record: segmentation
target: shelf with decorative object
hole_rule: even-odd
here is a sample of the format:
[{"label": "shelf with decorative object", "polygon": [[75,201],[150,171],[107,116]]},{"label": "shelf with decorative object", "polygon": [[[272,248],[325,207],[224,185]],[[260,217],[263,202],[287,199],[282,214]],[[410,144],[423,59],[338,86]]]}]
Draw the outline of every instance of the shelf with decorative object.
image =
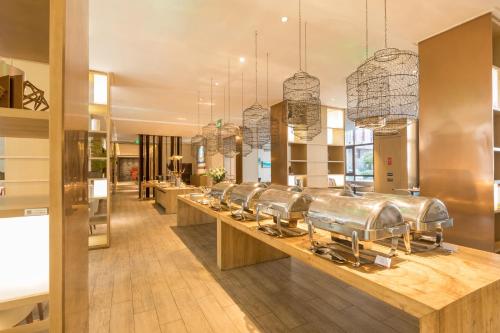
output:
[{"label": "shelf with decorative object", "polygon": [[[271,106],[271,116],[274,133],[272,137],[271,152],[271,177],[273,183],[285,185],[293,185],[296,177],[299,173],[303,186],[322,187],[327,187],[333,184],[343,186],[344,182],[344,110],[321,105],[322,131],[308,142],[294,135],[294,130],[284,122],[286,110],[285,101]],[[330,159],[339,165],[330,167]],[[335,175],[329,175],[329,169],[334,168]],[[330,180],[335,177],[335,181]]]},{"label": "shelf with decorative object", "polygon": [[36,138],[48,139],[49,123],[49,111],[35,111],[23,109],[5,108],[0,108],[0,137]]}]

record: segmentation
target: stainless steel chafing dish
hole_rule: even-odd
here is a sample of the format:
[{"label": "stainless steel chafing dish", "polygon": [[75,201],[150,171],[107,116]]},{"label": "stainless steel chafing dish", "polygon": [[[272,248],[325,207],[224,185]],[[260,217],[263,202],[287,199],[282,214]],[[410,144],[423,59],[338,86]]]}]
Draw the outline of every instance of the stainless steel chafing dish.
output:
[{"label": "stainless steel chafing dish", "polygon": [[320,247],[326,246],[314,241],[314,227],[331,232],[332,239],[341,245],[349,244],[354,258],[354,266],[360,266],[360,247],[363,252],[363,256],[374,256],[372,251],[364,251],[364,247],[360,246],[359,241],[368,242],[391,238],[392,244],[389,256],[395,255],[400,236],[403,236],[406,252],[410,254],[410,226],[404,222],[401,211],[391,202],[368,198],[335,196],[330,194],[316,197],[310,206],[306,218],[309,228],[309,235],[313,251]]},{"label": "stainless steel chafing dish", "polygon": [[344,189],[323,188],[307,187],[303,189],[303,193],[307,194],[315,198],[319,196],[325,195],[344,196],[348,197],[352,197],[356,196],[352,191]]},{"label": "stainless steel chafing dish", "polygon": [[[259,198],[261,194],[265,191],[266,185],[262,183],[252,182],[246,182],[239,185],[234,186],[232,190],[227,199],[227,204],[230,210],[233,217],[243,220],[252,220],[256,217],[253,215],[255,207],[255,200]],[[239,206],[239,210],[233,211],[233,209],[235,205]]]},{"label": "stainless steel chafing dish", "polygon": [[[434,239],[435,245],[440,246],[443,240],[443,229],[448,228],[453,226],[453,219],[449,217],[448,211],[444,203],[440,199],[426,197],[405,195],[400,195],[376,193],[364,193],[364,197],[382,200],[389,200],[399,208],[405,221],[410,225],[413,238],[415,241],[420,239],[424,240],[430,234]],[[415,243],[415,247],[419,246]]]},{"label": "stainless steel chafing dish", "polygon": [[272,189],[284,191],[291,192],[302,192],[302,188],[297,186],[288,186],[276,184],[272,184],[267,187],[268,189]]},{"label": "stainless steel chafing dish", "polygon": [[216,184],[211,188],[209,195],[212,199],[210,202],[210,206],[215,209],[220,211],[223,207],[227,207],[228,198],[235,185],[234,183],[228,181],[224,181]]},{"label": "stainless steel chafing dish", "polygon": [[[268,234],[281,237],[286,236],[298,236],[306,234],[307,232],[297,228],[297,224],[298,220],[303,219],[312,201],[312,197],[306,194],[289,190],[282,190],[274,188],[267,188],[256,201],[256,217],[260,230]],[[271,215],[277,226],[261,225],[259,221],[260,213]],[[287,221],[286,226],[282,225],[282,219]]]}]

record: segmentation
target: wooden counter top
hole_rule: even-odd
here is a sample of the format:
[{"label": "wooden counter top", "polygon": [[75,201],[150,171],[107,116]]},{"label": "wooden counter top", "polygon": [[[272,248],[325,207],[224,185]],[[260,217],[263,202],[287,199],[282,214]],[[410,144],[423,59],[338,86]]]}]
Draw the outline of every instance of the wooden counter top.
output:
[{"label": "wooden counter top", "polygon": [[[355,268],[350,265],[338,265],[315,255],[309,249],[310,244],[307,236],[288,238],[276,238],[256,230],[257,222],[240,222],[230,217],[228,212],[217,213],[207,207],[179,195],[179,199],[197,209],[211,215],[217,214],[218,222],[225,224],[270,246],[329,274],[355,287],[420,319],[421,331],[466,331],[473,327],[476,332],[500,332],[500,255],[464,247],[457,246],[457,252],[450,254],[438,251],[407,255],[399,251],[392,268],[388,269],[373,265],[367,265]],[[315,239],[329,240],[329,233],[317,229]],[[389,248],[374,244],[372,249],[387,253]],[[298,224],[301,228],[308,230],[304,224]],[[263,223],[273,223],[271,219]]]}]

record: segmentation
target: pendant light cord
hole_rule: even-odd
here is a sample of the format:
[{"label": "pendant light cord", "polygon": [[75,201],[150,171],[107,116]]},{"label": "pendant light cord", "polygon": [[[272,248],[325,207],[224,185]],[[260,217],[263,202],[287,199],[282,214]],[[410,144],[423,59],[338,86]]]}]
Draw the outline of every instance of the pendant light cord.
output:
[{"label": "pendant light cord", "polygon": [[210,91],[210,110],[211,116],[210,114],[211,121],[212,123],[213,119],[213,78],[211,78]]},{"label": "pendant light cord", "polygon": [[197,100],[197,118],[198,126],[198,130],[201,130],[200,121],[200,92],[198,89]]},{"label": "pendant light cord", "polygon": [[255,94],[256,92],[255,104],[259,103],[258,102],[258,89],[257,91],[258,83],[258,62],[257,58],[258,56],[257,43],[258,33],[259,32],[255,31]]},{"label": "pendant light cord", "polygon": [[301,30],[301,0],[299,0],[299,70],[302,71],[302,62],[301,51],[302,53],[301,46],[301,39],[302,35]]},{"label": "pendant light cord", "polygon": [[305,72],[307,72],[307,21],[305,21],[304,28],[304,50]]},{"label": "pendant light cord", "polygon": [[267,107],[269,107],[269,52],[267,52],[266,55],[266,99]]},{"label": "pendant light cord", "polygon": [[384,11],[385,31],[385,47],[386,49],[388,44],[387,41],[387,0],[384,0]]},{"label": "pendant light cord", "polygon": [[367,60],[368,56],[368,18],[368,0],[365,0],[365,57]]},{"label": "pendant light cord", "polygon": [[228,123],[230,123],[231,112],[230,101],[230,84],[231,86],[230,79],[230,59],[228,59]]}]

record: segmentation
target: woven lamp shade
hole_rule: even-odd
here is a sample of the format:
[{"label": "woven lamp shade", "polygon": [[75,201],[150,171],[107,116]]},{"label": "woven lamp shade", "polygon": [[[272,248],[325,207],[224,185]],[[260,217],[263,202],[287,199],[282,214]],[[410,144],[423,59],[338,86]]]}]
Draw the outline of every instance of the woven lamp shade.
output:
[{"label": "woven lamp shade", "polygon": [[234,157],[239,154],[237,147],[237,137],[240,136],[240,131],[239,127],[232,123],[227,123],[221,128],[220,135],[220,152],[226,157],[230,158]]},{"label": "woven lamp shade", "polygon": [[199,134],[191,138],[191,153],[192,157],[196,158],[200,146],[206,146],[206,138]]},{"label": "woven lamp shade", "polygon": [[380,133],[393,133],[406,126],[418,118],[418,98],[419,94],[418,75],[418,55],[411,51],[401,50],[394,48],[387,48],[378,51],[358,67],[356,71],[347,78],[347,117],[359,127],[371,128]]},{"label": "woven lamp shade", "polygon": [[205,137],[206,141],[206,154],[210,156],[211,156],[215,155],[218,151],[218,139],[219,141],[218,130],[219,130],[214,122],[210,122],[208,125],[203,127],[202,130],[202,135]]},{"label": "woven lamp shade", "polygon": [[244,143],[248,145],[253,149],[257,148],[262,148],[265,144],[270,143],[271,139],[271,131],[270,114],[270,110],[265,108],[258,104],[254,104],[243,111],[243,123],[244,133],[243,137]]},{"label": "woven lamp shade", "polygon": [[320,90],[320,83],[319,79],[303,71],[299,71],[283,82],[283,98],[286,102],[287,114],[287,123],[289,127],[308,127],[316,123],[320,118],[321,113]]}]

